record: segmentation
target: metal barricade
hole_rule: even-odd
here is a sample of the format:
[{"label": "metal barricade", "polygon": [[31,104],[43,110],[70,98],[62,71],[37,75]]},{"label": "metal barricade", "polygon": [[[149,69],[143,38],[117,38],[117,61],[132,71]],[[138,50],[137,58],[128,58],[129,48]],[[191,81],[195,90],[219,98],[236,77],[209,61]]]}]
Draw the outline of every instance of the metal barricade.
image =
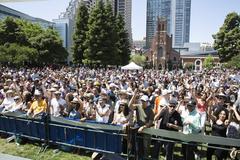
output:
[{"label": "metal barricade", "polygon": [[46,140],[45,123],[45,116],[41,117],[38,117],[33,119],[29,119],[24,113],[20,112],[11,112],[13,113],[8,113],[0,114],[0,132],[4,133],[11,134],[18,136],[29,138],[41,141],[45,141]]},{"label": "metal barricade", "polygon": [[[3,133],[18,135],[19,136],[41,141],[47,144],[62,145],[85,149],[98,152],[109,153],[127,156],[136,158],[138,156],[136,153],[138,150],[138,140],[146,137],[152,141],[159,141],[172,142],[187,145],[201,146],[202,147],[209,148],[220,149],[228,151],[233,147],[240,147],[240,139],[235,139],[211,136],[200,134],[192,134],[186,135],[182,133],[158,129],[154,129],[150,128],[146,129],[140,134],[137,133],[137,129],[135,132],[129,132],[126,134],[123,133],[123,129],[121,126],[117,126],[106,124],[93,123],[88,121],[86,122],[75,121],[62,118],[50,117],[44,115],[40,117],[34,119],[30,119],[22,113],[15,112],[17,113],[10,113],[0,114],[0,132]],[[123,154],[123,142],[124,137],[132,146],[133,146],[130,150],[134,152],[130,154],[127,150],[127,154]],[[145,157],[146,159],[150,157]]]},{"label": "metal barricade", "polygon": [[51,120],[49,124],[49,142],[55,144],[59,144],[76,147],[81,148],[83,148],[94,151],[108,153],[121,154],[122,152],[122,141],[124,134],[122,134],[122,127],[120,126],[114,126],[103,124],[92,123],[86,122],[81,122],[77,121],[69,120],[62,118],[51,117]]}]

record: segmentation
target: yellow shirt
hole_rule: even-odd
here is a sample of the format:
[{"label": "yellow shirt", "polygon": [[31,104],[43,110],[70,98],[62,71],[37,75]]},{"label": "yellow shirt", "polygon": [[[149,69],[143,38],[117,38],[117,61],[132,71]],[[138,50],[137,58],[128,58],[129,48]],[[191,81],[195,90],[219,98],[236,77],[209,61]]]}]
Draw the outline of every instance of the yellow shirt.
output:
[{"label": "yellow shirt", "polygon": [[30,108],[30,110],[32,110],[34,114],[39,113],[41,111],[46,112],[47,106],[47,104],[45,100],[41,100],[39,103],[36,99],[32,104]]}]

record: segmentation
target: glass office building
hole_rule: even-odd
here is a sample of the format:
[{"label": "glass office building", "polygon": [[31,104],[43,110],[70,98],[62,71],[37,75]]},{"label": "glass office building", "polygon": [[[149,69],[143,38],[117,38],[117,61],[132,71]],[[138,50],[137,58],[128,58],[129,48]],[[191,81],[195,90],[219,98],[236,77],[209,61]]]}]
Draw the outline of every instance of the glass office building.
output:
[{"label": "glass office building", "polygon": [[160,17],[167,19],[167,30],[168,34],[173,36],[173,46],[175,47],[179,47],[183,46],[185,42],[189,42],[190,24],[191,2],[191,0],[147,0],[147,8],[146,39],[146,45],[149,49],[151,47],[151,43],[153,38],[156,31],[157,23],[157,18]]}]

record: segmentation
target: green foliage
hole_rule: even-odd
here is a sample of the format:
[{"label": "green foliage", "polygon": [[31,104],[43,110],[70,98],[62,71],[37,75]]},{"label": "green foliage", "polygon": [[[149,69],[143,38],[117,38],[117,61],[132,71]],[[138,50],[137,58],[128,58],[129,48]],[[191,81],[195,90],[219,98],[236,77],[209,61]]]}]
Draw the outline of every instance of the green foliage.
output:
[{"label": "green foliage", "polygon": [[1,54],[0,61],[2,63],[10,63],[19,66],[27,64],[31,64],[32,66],[36,66],[40,65],[57,63],[64,62],[66,59],[68,54],[66,50],[62,46],[62,41],[59,36],[57,32],[50,28],[45,30],[37,24],[33,24],[23,20],[19,19],[15,19],[8,17],[6,19],[0,22],[0,50]]},{"label": "green foliage", "polygon": [[146,62],[146,57],[142,55],[134,54],[136,55],[131,55],[131,61],[141,66],[144,66]]},{"label": "green foliage", "polygon": [[119,62],[121,65],[125,65],[128,64],[128,63],[130,59],[130,52],[131,52],[130,48],[130,44],[128,34],[126,30],[125,29],[125,23],[123,18],[119,13],[116,18],[116,28],[119,40],[118,38],[118,41],[117,46],[118,50],[118,54],[120,59]]},{"label": "green foliage", "polygon": [[122,65],[127,64],[130,58],[130,46],[127,33],[125,29],[124,19],[120,16],[114,16],[111,3],[108,0],[105,5],[102,1],[98,1],[96,7],[91,10],[88,21],[88,29],[85,44],[86,48],[84,51],[84,58],[83,62],[90,64],[96,63],[106,65]]},{"label": "green foliage", "polygon": [[11,62],[12,64],[19,65],[24,65],[26,63],[31,63],[34,56],[35,55],[37,54],[37,50],[36,49],[25,46],[21,46],[15,43],[9,43],[11,44],[4,45],[0,45],[0,62]]},{"label": "green foliage", "polygon": [[89,29],[87,33],[87,37],[86,44],[87,48],[84,53],[85,62],[95,63],[99,63],[105,65],[111,65],[116,64],[119,59],[117,55],[117,35],[115,26],[115,22],[114,13],[113,13],[111,4],[109,3],[108,2],[106,6],[102,1],[98,1],[97,5],[96,6],[91,12],[89,17],[88,26]]},{"label": "green foliage", "polygon": [[235,68],[240,69],[240,53],[239,55],[232,57],[232,59],[228,62],[227,63],[225,66],[225,67],[230,68]]},{"label": "green foliage", "polygon": [[204,59],[203,66],[204,68],[211,69],[214,67],[214,60],[212,56],[210,55],[208,55],[207,58]]},{"label": "green foliage", "polygon": [[90,14],[88,22],[88,26],[87,39],[85,43],[86,43],[87,48],[84,52],[84,57],[86,60],[84,61],[90,61],[90,63],[93,63],[101,59],[101,57],[103,54],[103,46],[106,34],[104,29],[103,31],[103,26],[105,22],[104,11],[104,5],[102,1],[98,1],[97,5],[96,6],[92,11]]},{"label": "green foliage", "polygon": [[218,52],[220,59],[221,62],[226,62],[230,60],[231,60],[231,58],[239,54],[240,54],[240,15],[234,12],[233,12],[229,14],[228,14],[225,20],[223,25],[221,26],[219,31],[217,34],[213,35],[214,41],[214,47]]},{"label": "green foliage", "polygon": [[86,39],[86,34],[88,30],[88,21],[89,17],[88,10],[84,3],[81,3],[78,9],[77,14],[75,30],[75,32],[73,36],[73,59],[74,63],[80,63],[81,65],[83,58],[84,52],[86,49],[85,43]]}]

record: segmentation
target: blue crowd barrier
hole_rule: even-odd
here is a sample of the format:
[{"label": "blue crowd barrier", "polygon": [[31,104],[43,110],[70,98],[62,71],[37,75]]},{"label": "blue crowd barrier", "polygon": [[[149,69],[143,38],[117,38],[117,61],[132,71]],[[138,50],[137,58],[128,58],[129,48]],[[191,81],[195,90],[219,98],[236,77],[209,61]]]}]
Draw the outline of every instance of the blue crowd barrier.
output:
[{"label": "blue crowd barrier", "polygon": [[103,124],[99,124],[91,122],[81,122],[68,119],[52,117],[48,119],[47,117],[39,117],[34,119],[30,119],[22,113],[8,113],[4,114],[0,114],[0,132],[5,133],[12,134],[42,141],[47,141],[48,143],[55,144],[60,145],[58,144],[81,148],[85,148],[90,150],[108,153],[122,154],[122,140],[124,135],[121,134],[122,128],[121,126],[114,126]]},{"label": "blue crowd barrier", "polygon": [[[50,143],[65,144],[67,144],[71,146],[75,146],[89,149],[102,152],[115,153],[121,154],[122,152],[122,142],[123,136],[119,131],[123,129],[119,126],[111,126],[102,124],[98,124],[90,122],[83,122],[75,121],[67,119],[59,118],[54,118],[52,117],[50,122],[49,125],[49,137]],[[97,128],[94,126],[98,126]],[[115,129],[118,128],[118,130]]]},{"label": "blue crowd barrier", "polygon": [[44,120],[42,117],[34,119],[30,119],[26,117],[26,115],[20,112],[16,112],[18,113],[11,113],[1,114],[0,117],[0,131],[6,133],[12,134],[24,137],[35,139],[43,141],[46,139],[45,126]]}]

